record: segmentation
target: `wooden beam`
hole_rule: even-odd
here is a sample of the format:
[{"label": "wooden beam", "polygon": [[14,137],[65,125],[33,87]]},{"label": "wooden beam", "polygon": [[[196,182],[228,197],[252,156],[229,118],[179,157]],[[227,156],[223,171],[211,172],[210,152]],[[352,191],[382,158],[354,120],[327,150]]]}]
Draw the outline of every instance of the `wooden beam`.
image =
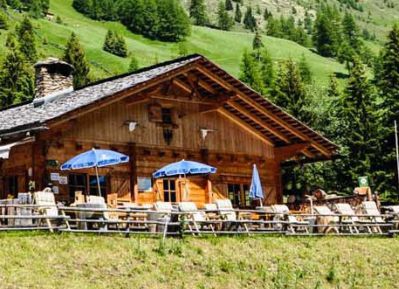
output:
[{"label": "wooden beam", "polygon": [[274,149],[274,153],[277,159],[280,161],[286,160],[291,158],[299,153],[303,152],[306,148],[307,148],[312,144],[309,142],[302,142],[304,143],[299,143],[281,147],[278,147]]},{"label": "wooden beam", "polygon": [[182,81],[182,80],[176,78],[175,77],[172,81],[173,84],[184,90],[189,93],[192,93],[192,90],[189,85]]},{"label": "wooden beam", "polygon": [[268,145],[273,146],[274,148],[274,143],[268,138],[262,134],[257,131],[257,130],[246,123],[240,119],[234,116],[229,112],[223,108],[221,108],[216,111],[218,112],[230,120],[238,125],[242,128]]},{"label": "wooden beam", "polygon": [[287,143],[290,143],[290,141],[286,136],[281,133],[277,131],[270,125],[263,121],[257,117],[248,112],[246,109],[239,105],[233,102],[228,102],[228,104],[248,118],[255,122],[261,126],[265,129],[266,129],[279,138]]},{"label": "wooden beam", "polygon": [[137,152],[136,145],[135,143],[131,143],[127,146],[129,146],[129,158],[130,178],[130,187],[131,199],[133,202],[137,202],[138,196],[137,174],[137,162],[136,164],[137,156]]},{"label": "wooden beam", "polygon": [[[292,127],[287,123],[278,117],[274,114],[263,107],[255,101],[250,98],[246,95],[239,91],[237,91],[237,97],[254,107],[258,110],[266,115],[281,126],[292,133],[300,138],[305,141],[311,141],[311,139],[307,136],[298,130]],[[209,78],[217,83],[221,86],[228,90],[237,90],[233,86],[228,83],[210,71],[209,69],[199,65],[196,65],[195,69],[206,75]],[[320,151],[324,155],[331,158],[331,153],[326,149],[322,146],[312,141],[314,147]]]}]

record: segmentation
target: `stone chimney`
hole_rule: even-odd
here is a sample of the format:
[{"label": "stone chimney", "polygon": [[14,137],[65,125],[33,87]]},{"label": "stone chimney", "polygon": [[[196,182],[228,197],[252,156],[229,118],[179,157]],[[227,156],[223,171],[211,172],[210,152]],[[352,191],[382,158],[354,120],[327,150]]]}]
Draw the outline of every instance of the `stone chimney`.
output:
[{"label": "stone chimney", "polygon": [[67,63],[56,58],[50,58],[39,62],[34,65],[35,71],[35,80],[36,84],[35,93],[35,100],[44,99],[42,98],[50,99],[54,98],[60,95],[73,91],[73,76],[72,74],[74,69],[73,66]]}]

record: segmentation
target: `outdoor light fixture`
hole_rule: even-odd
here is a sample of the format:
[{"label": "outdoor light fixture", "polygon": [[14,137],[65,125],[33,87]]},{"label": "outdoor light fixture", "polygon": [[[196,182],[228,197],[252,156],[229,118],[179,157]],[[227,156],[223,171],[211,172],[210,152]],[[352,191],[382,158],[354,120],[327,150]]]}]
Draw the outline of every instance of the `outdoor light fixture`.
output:
[{"label": "outdoor light fixture", "polygon": [[138,126],[138,122],[137,121],[133,121],[129,120],[130,121],[126,121],[125,124],[126,126],[127,124],[129,132],[133,132]]},{"label": "outdoor light fixture", "polygon": [[217,130],[211,129],[202,128],[200,129],[202,140],[205,141],[206,137],[207,136],[209,132],[213,132]]}]

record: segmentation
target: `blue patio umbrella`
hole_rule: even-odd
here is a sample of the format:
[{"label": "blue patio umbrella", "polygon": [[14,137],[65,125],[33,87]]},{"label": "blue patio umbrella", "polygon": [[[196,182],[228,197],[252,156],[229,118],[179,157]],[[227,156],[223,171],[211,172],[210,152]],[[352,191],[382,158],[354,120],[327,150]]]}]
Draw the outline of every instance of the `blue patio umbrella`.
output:
[{"label": "blue patio umbrella", "polygon": [[[250,198],[255,200],[257,199],[261,200],[264,198],[263,191],[259,175],[259,173],[255,164],[253,166],[252,182],[251,180],[250,192],[249,194]],[[262,204],[262,200],[261,202],[261,206]]]},{"label": "blue patio umbrella", "polygon": [[[152,174],[154,178],[160,178],[174,176],[179,176],[184,175],[185,178],[187,174],[188,175],[213,174],[215,174],[217,169],[211,166],[197,162],[191,161],[187,161],[183,159],[182,161],[176,162],[165,166]],[[188,194],[187,184],[185,181],[185,198]]]},{"label": "blue patio umbrella", "polygon": [[197,162],[191,161],[181,160],[183,161],[176,162],[165,166],[152,174],[154,178],[160,178],[172,176],[185,175],[191,175],[216,173],[216,168],[208,165]]},{"label": "blue patio umbrella", "polygon": [[129,161],[129,157],[118,152],[110,150],[98,150],[93,148],[93,149],[85,152],[74,157],[65,163],[61,166],[61,170],[75,170],[91,168],[95,167],[96,171],[97,183],[99,194],[101,196],[101,191],[98,170],[98,168],[126,163]]}]

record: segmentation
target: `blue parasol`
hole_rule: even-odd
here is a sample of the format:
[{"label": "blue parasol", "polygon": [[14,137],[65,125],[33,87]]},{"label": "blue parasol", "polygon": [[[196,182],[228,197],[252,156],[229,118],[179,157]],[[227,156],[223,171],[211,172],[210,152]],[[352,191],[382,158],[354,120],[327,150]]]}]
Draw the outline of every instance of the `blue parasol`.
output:
[{"label": "blue parasol", "polygon": [[173,163],[166,166],[153,173],[153,178],[158,178],[174,176],[181,175],[191,175],[216,173],[216,168],[208,165],[197,162],[183,160],[178,162]]},{"label": "blue parasol", "polygon": [[100,196],[101,194],[100,183],[99,181],[98,168],[126,163],[129,161],[129,157],[118,152],[110,150],[97,150],[93,148],[93,149],[78,155],[74,157],[65,163],[61,166],[61,170],[65,171],[66,170],[75,170],[91,168],[96,168],[97,183]]},{"label": "blue parasol", "polygon": [[[257,199],[261,200],[264,198],[263,191],[259,175],[259,173],[255,164],[253,166],[252,182],[251,180],[250,192],[249,194],[250,198],[255,200]],[[262,206],[262,201],[261,204]]]}]

